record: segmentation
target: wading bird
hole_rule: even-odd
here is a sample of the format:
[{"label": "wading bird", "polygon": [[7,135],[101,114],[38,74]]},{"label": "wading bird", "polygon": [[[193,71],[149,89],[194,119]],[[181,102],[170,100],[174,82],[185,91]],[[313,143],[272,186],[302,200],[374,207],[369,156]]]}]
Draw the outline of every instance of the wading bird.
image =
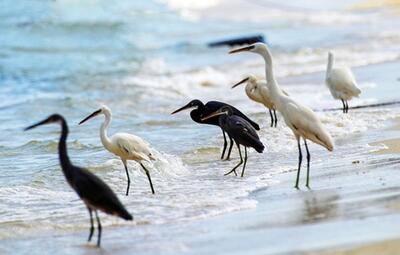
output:
[{"label": "wading bird", "polygon": [[[203,124],[207,124],[219,126],[219,118],[215,117],[209,118],[205,120],[202,120],[203,117],[208,115],[216,111],[224,106],[230,106],[233,112],[233,114],[239,116],[244,119],[251,124],[251,126],[258,130],[260,129],[258,124],[249,119],[249,118],[240,111],[234,107],[222,102],[214,101],[210,101],[204,104],[199,100],[195,99],[190,102],[186,105],[178,109],[171,113],[172,114],[188,109],[193,109],[190,113],[192,120],[198,123]],[[224,139],[224,145],[221,157],[223,160],[227,146],[227,142],[225,133],[223,128],[221,127]],[[229,160],[231,152],[233,146],[233,142],[232,138],[228,135],[230,139],[230,145],[226,159]]]},{"label": "wading bird", "polygon": [[[241,175],[243,177],[247,161],[247,147],[253,147],[257,152],[262,153],[264,149],[264,146],[261,142],[259,138],[255,129],[246,120],[239,116],[232,114],[234,113],[233,109],[229,106],[224,106],[215,112],[203,117],[201,120],[206,120],[214,117],[219,116],[219,124],[222,129],[234,140],[237,146],[239,152],[240,158],[240,162],[230,171],[224,175],[227,175],[233,172],[237,175],[236,170],[240,165],[244,163]],[[245,152],[244,161],[240,149],[240,145],[244,146]]]},{"label": "wading bird", "polygon": [[[251,75],[248,76],[248,77],[244,79],[232,86],[232,88],[234,88],[239,85],[244,83],[247,82],[247,85],[245,87],[245,91],[248,97],[252,100],[258,103],[262,104],[267,108],[268,108],[271,120],[271,127],[277,126],[277,119],[275,106],[271,98],[266,81],[267,80],[258,80],[255,76]],[[288,95],[285,91],[281,91],[286,95]]]},{"label": "wading bird", "polygon": [[300,139],[303,138],[307,154],[307,179],[306,186],[309,187],[310,155],[307,144],[307,139],[322,146],[331,151],[333,150],[333,144],[331,136],[324,127],[315,113],[309,108],[297,102],[283,93],[275,79],[273,68],[272,56],[267,46],[262,43],[256,43],[249,46],[239,48],[229,51],[230,54],[246,51],[256,53],[262,56],[265,62],[267,85],[270,91],[277,110],[281,113],[287,125],[293,132],[298,144],[299,156],[298,169],[295,187],[298,188],[302,158]]},{"label": "wading bird", "polygon": [[122,161],[126,172],[127,178],[127,184],[126,195],[130,194],[129,193],[130,183],[130,179],[127,164],[127,160],[133,160],[139,163],[144,170],[148,178],[148,179],[152,193],[155,194],[149,171],[147,169],[143,164],[142,161],[150,162],[150,161],[155,159],[150,150],[148,143],[139,137],[131,134],[125,133],[117,133],[109,138],[107,134],[107,130],[109,125],[111,121],[112,114],[110,109],[106,106],[102,106],[102,107],[91,114],[81,121],[79,125],[94,117],[98,116],[100,114],[104,114],[105,119],[100,128],[100,135],[101,141],[104,147],[110,152],[119,157]]},{"label": "wading bird", "polygon": [[354,97],[358,97],[361,91],[358,87],[354,76],[351,70],[347,67],[333,68],[334,58],[333,54],[330,51],[328,54],[328,61],[326,75],[326,83],[334,99],[341,99],[343,106],[343,113],[348,113],[348,101]]},{"label": "wading bird", "polygon": [[69,132],[68,130],[68,126],[64,118],[58,114],[53,114],[44,120],[26,128],[25,131],[41,125],[56,123],[61,124],[61,135],[58,146],[60,164],[64,175],[67,181],[85,204],[89,212],[91,225],[88,240],[90,242],[94,231],[93,210],[97,219],[98,235],[97,246],[100,247],[102,227],[98,213],[99,210],[107,214],[118,216],[126,220],[132,220],[133,218],[124,207],[110,187],[99,178],[86,169],[75,166],[71,163],[67,153],[67,149],[66,140]]}]

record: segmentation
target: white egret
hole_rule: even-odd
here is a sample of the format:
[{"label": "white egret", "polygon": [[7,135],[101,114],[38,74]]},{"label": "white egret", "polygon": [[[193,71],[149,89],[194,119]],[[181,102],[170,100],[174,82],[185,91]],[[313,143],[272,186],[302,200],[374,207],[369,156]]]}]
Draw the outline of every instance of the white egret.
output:
[{"label": "white egret", "polygon": [[267,46],[262,43],[256,43],[251,45],[232,50],[229,53],[229,54],[246,51],[256,53],[262,56],[265,62],[266,70],[267,85],[276,108],[282,115],[287,125],[292,131],[297,141],[299,153],[298,169],[295,187],[298,188],[302,158],[300,139],[303,138],[307,154],[307,177],[306,186],[309,187],[310,155],[307,144],[307,139],[322,146],[331,151],[333,150],[333,144],[331,136],[324,127],[315,113],[309,108],[297,102],[282,92],[274,76],[273,67],[272,56]]},{"label": "white egret", "polygon": [[358,97],[361,91],[358,87],[354,76],[350,68],[346,67],[333,68],[334,61],[334,57],[331,51],[328,54],[328,61],[326,75],[326,84],[330,91],[334,99],[341,99],[343,106],[343,114],[348,112],[348,101],[354,97]]},{"label": "white egret", "polygon": [[125,168],[126,173],[128,182],[126,191],[126,195],[130,194],[129,193],[130,183],[130,179],[128,170],[127,165],[127,160],[133,160],[139,163],[144,170],[148,178],[152,193],[155,194],[149,171],[147,169],[143,164],[142,161],[150,162],[150,161],[155,159],[150,150],[148,143],[139,137],[131,134],[125,133],[117,133],[109,138],[107,134],[107,130],[110,123],[112,114],[110,109],[106,106],[102,106],[102,107],[91,114],[81,121],[79,125],[92,118],[102,113],[106,117],[100,128],[100,135],[101,141],[104,147],[110,152],[114,154],[119,157],[122,161]]},{"label": "white egret", "polygon": [[[258,103],[263,104],[267,108],[268,108],[271,120],[271,127],[277,126],[277,122],[276,109],[269,92],[266,80],[257,79],[254,75],[251,75],[232,86],[234,88],[239,85],[247,82],[245,89],[247,96],[252,100]],[[285,91],[281,91],[286,95],[289,95]]]}]

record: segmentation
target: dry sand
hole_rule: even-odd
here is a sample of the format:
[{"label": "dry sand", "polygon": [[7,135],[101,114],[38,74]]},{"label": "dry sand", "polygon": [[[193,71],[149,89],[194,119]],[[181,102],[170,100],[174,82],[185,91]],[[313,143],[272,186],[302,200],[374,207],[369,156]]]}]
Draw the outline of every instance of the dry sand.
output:
[{"label": "dry sand", "polygon": [[389,240],[391,241],[386,241],[365,245],[360,247],[354,248],[347,250],[336,250],[327,252],[323,252],[309,253],[309,255],[314,255],[318,254],[323,255],[395,255],[400,254],[400,240]]},{"label": "dry sand", "polygon": [[[375,146],[384,145],[384,148],[378,150],[373,153],[380,154],[387,154],[400,153],[400,137],[398,138],[396,138],[379,141],[371,143],[370,144],[370,145]],[[400,131],[400,118],[398,118],[393,122],[395,123],[393,126],[389,127],[389,130],[394,131]]]}]

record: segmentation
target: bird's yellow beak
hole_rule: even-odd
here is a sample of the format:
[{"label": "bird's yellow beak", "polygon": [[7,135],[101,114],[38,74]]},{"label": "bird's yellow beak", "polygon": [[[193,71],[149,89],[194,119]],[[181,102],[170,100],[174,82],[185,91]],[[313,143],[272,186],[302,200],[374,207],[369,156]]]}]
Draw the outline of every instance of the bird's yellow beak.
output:
[{"label": "bird's yellow beak", "polygon": [[217,116],[225,114],[225,112],[216,111],[216,112],[210,114],[202,118],[201,117],[201,121],[203,121],[211,118]]},{"label": "bird's yellow beak", "polygon": [[230,52],[229,50],[229,54],[231,54],[245,51],[249,51],[255,48],[255,46],[253,45],[249,45],[251,46],[247,46],[231,50]]},{"label": "bird's yellow beak", "polygon": [[239,85],[244,83],[248,81],[249,79],[249,77],[246,78],[237,83],[232,86],[232,89]]},{"label": "bird's yellow beak", "polygon": [[80,122],[79,121],[79,125],[80,125],[90,119],[96,116],[101,113],[101,109],[100,109],[96,111],[91,114],[85,118]]}]

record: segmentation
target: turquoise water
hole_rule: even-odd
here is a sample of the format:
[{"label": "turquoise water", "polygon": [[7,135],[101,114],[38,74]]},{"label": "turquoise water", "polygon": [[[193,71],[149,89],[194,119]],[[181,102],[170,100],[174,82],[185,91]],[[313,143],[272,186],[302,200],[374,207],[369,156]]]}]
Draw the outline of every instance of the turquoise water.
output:
[{"label": "turquoise water", "polygon": [[[50,126],[23,133],[23,128],[55,112],[63,114],[70,123],[69,151],[74,164],[87,167],[107,181],[134,215],[136,220],[128,225],[177,223],[190,221],[244,209],[255,208],[257,203],[249,194],[274,182],[272,175],[294,168],[296,162],[288,161],[296,152],[291,133],[288,129],[270,130],[264,108],[248,101],[242,89],[230,90],[230,86],[249,73],[263,75],[263,65],[258,57],[247,54],[232,56],[227,54],[228,48],[207,48],[206,43],[214,40],[257,33],[265,34],[274,54],[277,74],[291,95],[315,109],[339,107],[340,103],[332,100],[322,81],[328,50],[335,51],[339,62],[353,67],[363,93],[361,98],[352,101],[351,105],[398,99],[396,66],[388,66],[386,77],[376,77],[373,72],[362,70],[358,66],[398,60],[400,36],[398,29],[399,18],[389,10],[360,10],[352,8],[353,1],[296,1],[289,3],[274,1],[251,1],[245,2],[211,1],[208,7],[185,7],[184,1],[121,1],[112,4],[102,0],[80,1],[19,1],[3,0],[0,4],[0,127],[0,239],[34,238],[37,233],[45,236],[55,231],[65,232],[86,231],[88,223],[88,215],[82,204],[65,182],[58,165],[57,150],[58,126]],[[236,105],[260,123],[263,128],[260,135],[267,148],[265,154],[261,155],[251,152],[249,176],[243,180],[222,177],[222,173],[235,163],[218,161],[222,135],[217,128],[197,125],[190,120],[188,113],[171,116],[171,112],[194,98],[225,101]],[[121,162],[102,148],[98,133],[102,117],[81,126],[76,125],[81,119],[98,108],[102,104],[107,104],[113,111],[114,117],[109,133],[128,132],[141,136],[151,144],[159,159],[152,168],[157,196],[150,195],[146,178],[135,162],[129,165],[134,179],[130,197],[123,197],[126,181]],[[369,122],[376,112],[367,110],[344,118],[338,112],[320,115],[336,139],[349,133],[362,133],[369,127],[379,127],[382,121],[394,116],[390,111],[380,112],[380,120]],[[104,228],[119,228],[128,224],[112,217],[103,217]],[[265,172],[264,157],[275,158],[270,170]],[[314,147],[316,155],[326,155],[322,149]],[[294,75],[303,75],[300,80]]]}]

